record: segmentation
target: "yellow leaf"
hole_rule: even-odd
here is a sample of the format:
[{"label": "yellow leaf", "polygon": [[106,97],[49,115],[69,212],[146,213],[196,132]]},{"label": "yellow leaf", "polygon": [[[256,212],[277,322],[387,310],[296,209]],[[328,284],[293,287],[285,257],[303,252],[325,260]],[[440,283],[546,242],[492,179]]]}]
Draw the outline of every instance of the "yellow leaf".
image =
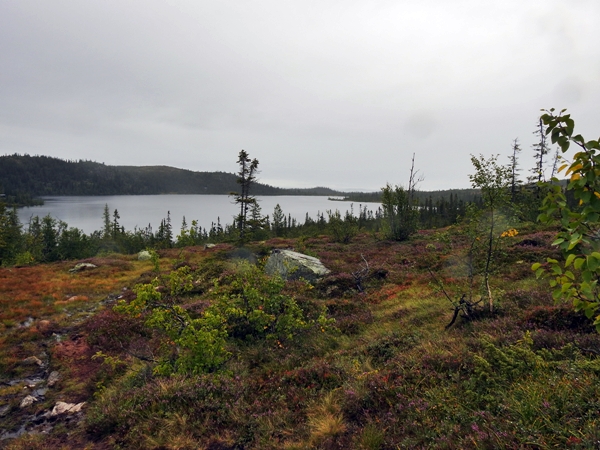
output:
[{"label": "yellow leaf", "polygon": [[576,172],[578,170],[583,168],[583,165],[580,163],[572,165],[571,165],[565,174],[566,175],[567,175],[572,172]]},{"label": "yellow leaf", "polygon": [[598,198],[600,199],[600,193],[596,192],[594,192],[594,195]]},{"label": "yellow leaf", "polygon": [[580,174],[575,173],[571,176],[570,180],[573,181],[577,180],[581,178]]},{"label": "yellow leaf", "polygon": [[568,164],[565,164],[561,166],[558,170],[559,173],[563,171],[567,166],[568,168]]}]

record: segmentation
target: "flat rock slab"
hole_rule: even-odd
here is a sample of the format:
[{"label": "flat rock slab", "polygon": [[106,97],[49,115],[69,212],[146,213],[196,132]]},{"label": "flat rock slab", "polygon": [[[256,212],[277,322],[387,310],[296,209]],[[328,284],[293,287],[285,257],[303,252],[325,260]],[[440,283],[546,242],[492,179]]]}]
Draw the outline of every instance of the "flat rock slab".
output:
[{"label": "flat rock slab", "polygon": [[69,272],[74,273],[75,273],[86,270],[97,268],[97,266],[93,264],[89,263],[79,263],[69,270]]},{"label": "flat rock slab", "polygon": [[80,403],[76,404],[63,402],[58,401],[50,414],[50,417],[53,417],[64,414],[73,414],[81,411],[82,407],[87,403],[85,402]]},{"label": "flat rock slab", "polygon": [[320,278],[331,272],[325,267],[319,259],[311,256],[289,250],[274,250],[268,260],[265,266],[265,272],[270,275],[278,275],[287,280],[296,280],[302,278],[311,283],[315,283]]}]

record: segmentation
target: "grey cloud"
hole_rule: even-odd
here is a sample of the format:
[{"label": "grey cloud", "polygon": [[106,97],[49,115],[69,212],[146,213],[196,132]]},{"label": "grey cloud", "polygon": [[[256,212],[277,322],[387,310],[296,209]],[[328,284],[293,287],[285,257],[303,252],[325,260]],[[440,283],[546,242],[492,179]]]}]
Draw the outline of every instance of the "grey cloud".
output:
[{"label": "grey cloud", "polygon": [[594,1],[490,1],[458,0],[451,5],[439,0],[408,2],[352,0],[232,2],[133,0],[129,2],[57,0],[45,2],[24,1],[0,3],[0,153],[41,153],[59,157],[93,159],[112,164],[168,164],[193,170],[235,170],[235,155],[242,147],[261,160],[262,178],[299,186],[323,185],[377,189],[387,182],[404,183],[412,152],[425,175],[424,188],[438,189],[468,185],[469,153],[508,153],[513,138],[518,136],[526,149],[533,143],[532,131],[540,108],[569,107],[579,127],[597,134],[600,67],[600,50],[595,43],[600,6]]}]

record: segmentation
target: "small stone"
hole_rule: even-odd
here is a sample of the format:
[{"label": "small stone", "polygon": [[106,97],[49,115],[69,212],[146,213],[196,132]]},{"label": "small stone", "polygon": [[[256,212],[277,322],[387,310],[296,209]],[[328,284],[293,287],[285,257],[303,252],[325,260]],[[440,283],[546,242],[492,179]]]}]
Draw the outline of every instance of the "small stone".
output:
[{"label": "small stone", "polygon": [[35,356],[31,356],[27,358],[25,358],[22,362],[22,364],[27,365],[37,365],[41,368],[44,364],[40,359]]},{"label": "small stone", "polygon": [[56,302],[56,304],[61,304],[74,302],[79,301],[86,301],[90,299],[86,296],[78,295],[74,295],[76,296],[72,296],[63,301]]},{"label": "small stone", "polygon": [[23,380],[26,386],[25,388],[29,388],[31,389],[35,388],[38,384],[42,383],[44,380],[40,378],[35,377],[33,378],[26,378]]},{"label": "small stone", "polygon": [[52,371],[49,375],[47,382],[47,386],[49,387],[53,387],[59,380],[60,379],[60,375],[58,371]]},{"label": "small stone", "polygon": [[48,390],[47,388],[38,388],[40,389],[36,389],[33,393],[33,396],[37,397],[35,398],[44,397]]},{"label": "small stone", "polygon": [[217,245],[210,243],[208,243],[204,245],[204,249],[208,249],[213,248]]},{"label": "small stone", "polygon": [[5,405],[1,407],[0,408],[0,417],[3,417],[7,416],[11,408],[10,409],[10,405]]},{"label": "small stone", "polygon": [[52,411],[49,417],[53,417],[64,414],[73,414],[81,411],[82,407],[87,403],[85,402],[75,404],[63,402],[57,402]]},{"label": "small stone", "polygon": [[20,405],[20,408],[25,408],[31,405],[36,402],[37,402],[37,399],[34,397],[30,395],[27,395],[22,401]]},{"label": "small stone", "polygon": [[40,320],[37,325],[37,329],[42,333],[48,332],[50,330],[51,322],[48,320]]},{"label": "small stone", "polygon": [[24,322],[19,325],[20,328],[28,328],[33,324],[34,320],[32,317],[28,317]]}]

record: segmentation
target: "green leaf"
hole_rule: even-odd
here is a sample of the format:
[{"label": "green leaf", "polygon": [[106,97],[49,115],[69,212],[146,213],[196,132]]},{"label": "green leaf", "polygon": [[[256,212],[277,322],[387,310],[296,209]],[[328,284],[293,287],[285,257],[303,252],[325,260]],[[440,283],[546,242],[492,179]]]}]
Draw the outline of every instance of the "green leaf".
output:
[{"label": "green leaf", "polygon": [[537,277],[538,279],[544,274],[545,270],[542,266],[541,268],[539,268],[535,271],[536,275],[536,279]]},{"label": "green leaf", "polygon": [[577,255],[575,254],[570,254],[567,258],[565,264],[565,268],[570,266],[573,262]]},{"label": "green leaf", "polygon": [[574,274],[572,272],[567,270],[564,274],[566,278],[571,279],[569,280],[574,280],[575,278]]},{"label": "green leaf", "polygon": [[575,247],[580,244],[581,240],[581,236],[577,236],[579,237],[573,237],[569,243],[569,244],[566,250],[569,251],[573,249]]},{"label": "green leaf", "polygon": [[541,266],[541,263],[535,263],[531,266],[531,270],[533,271],[537,271]]},{"label": "green leaf", "polygon": [[590,199],[591,199],[592,193],[589,191],[584,191],[581,195],[581,200],[585,203],[589,203]]}]

